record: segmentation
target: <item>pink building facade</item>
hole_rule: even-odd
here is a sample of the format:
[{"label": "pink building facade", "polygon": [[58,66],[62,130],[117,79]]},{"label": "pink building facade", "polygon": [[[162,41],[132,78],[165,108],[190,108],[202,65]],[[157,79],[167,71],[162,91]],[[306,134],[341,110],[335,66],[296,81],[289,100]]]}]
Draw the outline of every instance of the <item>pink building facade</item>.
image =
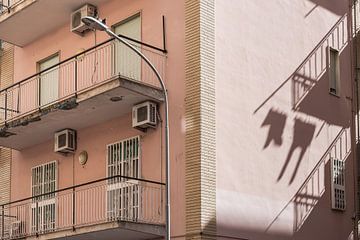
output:
[{"label": "pink building facade", "polygon": [[[216,179],[217,187],[216,198],[218,235],[240,236],[246,239],[352,239],[355,211],[357,165],[356,161],[352,110],[356,109],[354,62],[354,17],[359,7],[351,1],[244,1],[240,4],[236,1],[216,1],[216,157]],[[337,177],[336,168],[339,159],[343,167],[341,178],[345,179],[339,196],[335,196]],[[345,192],[345,210],[337,209],[333,204]],[[333,54],[337,59],[333,66]]]},{"label": "pink building facade", "polygon": [[[152,61],[165,81],[169,95],[170,145],[170,179],[171,239],[331,239],[356,239],[358,218],[356,132],[357,94],[357,15],[360,11],[357,1],[347,0],[316,1],[312,0],[280,1],[242,0],[171,0],[97,0],[81,1],[20,0],[3,2],[0,18],[0,38],[4,41],[0,64],[0,144],[3,148],[0,154],[0,221],[0,239],[164,239],[166,231],[166,167],[163,93],[156,77],[147,64],[125,46],[100,31],[74,29],[80,24],[74,13],[83,7],[91,15],[92,7],[114,32],[123,36]],[[133,107],[148,102],[157,109],[146,108],[157,123],[143,129],[133,127],[136,113]],[[62,143],[58,133],[64,130],[75,138],[68,137],[66,154],[57,148]]]}]

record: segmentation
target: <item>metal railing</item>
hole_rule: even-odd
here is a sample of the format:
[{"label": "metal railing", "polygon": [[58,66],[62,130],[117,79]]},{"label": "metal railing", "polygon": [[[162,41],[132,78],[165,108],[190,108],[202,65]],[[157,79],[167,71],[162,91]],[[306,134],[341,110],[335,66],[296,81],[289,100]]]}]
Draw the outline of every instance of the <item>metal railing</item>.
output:
[{"label": "metal railing", "polygon": [[[89,49],[35,74],[0,91],[0,123],[6,122],[38,110],[77,95],[83,91],[101,84],[118,76],[127,79],[141,82],[156,87],[160,87],[155,74],[149,66],[134,52],[123,44],[113,39],[111,39]],[[137,48],[148,57],[162,75],[165,73],[165,51],[156,47],[137,41],[133,39],[127,38]]]},{"label": "metal railing", "polygon": [[22,1],[25,1],[23,0],[0,0],[0,16],[2,13],[6,13],[10,11],[10,9],[18,3]]},{"label": "metal railing", "polygon": [[163,183],[121,176],[114,176],[79,185],[16,201],[6,204],[0,206],[0,235],[1,239],[14,239],[64,230],[70,229],[74,230],[80,227],[118,221],[154,224],[163,225],[165,220],[164,187]]}]

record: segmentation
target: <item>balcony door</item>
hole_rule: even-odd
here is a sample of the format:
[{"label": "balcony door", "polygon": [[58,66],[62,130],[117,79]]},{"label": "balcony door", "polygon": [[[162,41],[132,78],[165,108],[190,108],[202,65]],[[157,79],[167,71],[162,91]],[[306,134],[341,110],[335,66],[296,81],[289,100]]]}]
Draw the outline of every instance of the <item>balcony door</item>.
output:
[{"label": "balcony door", "polygon": [[[122,76],[132,79],[141,81],[141,58],[132,50],[126,46],[122,43],[116,41],[115,46],[115,71],[116,75],[120,74]],[[120,34],[139,41],[141,40],[141,19],[140,14],[132,17],[122,22],[115,27],[114,30],[115,34]],[[130,41],[134,46],[140,49],[140,45]]]},{"label": "balcony door", "polygon": [[55,229],[56,217],[55,193],[51,193],[56,190],[57,169],[57,165],[55,161],[46,164],[42,165],[32,168],[32,179],[31,177],[32,195],[34,197],[40,195],[49,193],[48,195],[40,196],[42,197],[33,198],[33,201],[31,205],[31,217],[30,215],[31,223],[31,233],[47,232]]},{"label": "balcony door", "polygon": [[[40,77],[39,81],[40,87],[40,95],[39,93],[40,101],[40,107],[58,100],[59,96],[59,67],[55,67],[41,74]],[[38,63],[39,69],[40,72],[45,70],[59,63],[59,55],[57,54],[55,55],[50,57]]]},{"label": "balcony door", "polygon": [[[115,178],[108,180],[107,191],[107,218],[110,220],[115,220],[136,221],[139,217],[140,211],[141,193],[139,183],[135,180],[130,180],[126,178]],[[107,173],[108,177],[112,177],[120,175],[135,178],[140,178],[140,141],[139,137],[136,137],[118,142],[107,146]]]}]

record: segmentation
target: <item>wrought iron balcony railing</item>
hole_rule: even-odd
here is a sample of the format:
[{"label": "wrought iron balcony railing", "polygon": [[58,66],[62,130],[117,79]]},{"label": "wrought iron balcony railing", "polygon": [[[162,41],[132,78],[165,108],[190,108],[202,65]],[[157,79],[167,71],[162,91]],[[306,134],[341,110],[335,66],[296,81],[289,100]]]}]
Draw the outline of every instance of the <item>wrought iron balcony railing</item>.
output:
[{"label": "wrought iron balcony railing", "polygon": [[67,188],[28,198],[2,205],[0,205],[0,235],[1,239],[15,239],[67,230],[93,225],[119,221],[148,224],[164,225],[164,184],[157,182],[121,176],[114,176]]},{"label": "wrought iron balcony railing", "polygon": [[3,13],[9,12],[10,9],[18,3],[24,0],[0,0],[0,16]]},{"label": "wrought iron balcony railing", "polygon": [[[140,82],[155,87],[160,87],[155,74],[149,66],[133,51],[123,44],[113,39],[104,42],[46,69],[35,74],[0,91],[0,123],[8,122],[12,120],[67,99],[96,86],[118,77]],[[160,74],[164,75],[165,69],[165,54],[163,50],[147,44],[128,38],[132,43],[146,55],[158,70]]]}]

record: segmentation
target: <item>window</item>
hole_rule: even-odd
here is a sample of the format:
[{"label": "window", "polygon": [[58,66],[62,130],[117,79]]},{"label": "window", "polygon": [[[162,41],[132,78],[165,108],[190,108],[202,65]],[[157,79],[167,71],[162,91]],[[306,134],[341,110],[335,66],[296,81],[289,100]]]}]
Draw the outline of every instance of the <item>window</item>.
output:
[{"label": "window", "polygon": [[[44,196],[33,198],[33,202],[31,205],[31,232],[46,232],[51,230],[55,228],[55,194],[53,193]],[[50,193],[56,190],[57,186],[57,165],[56,161],[49,163],[32,168],[32,176],[31,180],[32,194],[33,197],[43,194]]]},{"label": "window", "polygon": [[333,158],[331,158],[331,179],[332,181],[331,186],[331,190],[332,208],[338,210],[345,210],[346,204],[345,183],[345,162],[341,160]]},{"label": "window", "polygon": [[[52,103],[57,100],[58,100],[59,96],[59,67],[57,66],[41,74],[39,81],[40,88],[40,92],[39,96],[40,98],[39,102],[40,106],[43,106]],[[38,69],[40,72],[49,68],[59,63],[59,55],[55,54],[38,63]]]},{"label": "window", "polygon": [[329,91],[330,93],[335,95],[339,95],[340,85],[340,71],[339,56],[339,52],[336,50],[332,48],[329,48]]},{"label": "window", "polygon": [[[113,178],[108,181],[107,194],[107,217],[112,220],[116,220],[118,219],[130,221],[135,221],[139,218],[140,198],[140,187],[137,181],[126,179],[128,178]],[[135,137],[118,142],[107,146],[107,173],[108,177],[118,176],[118,175],[136,178],[140,177],[140,137]]]},{"label": "window", "polygon": [[[130,78],[140,81],[141,69],[141,58],[132,50],[128,47],[121,43],[116,40],[115,47],[115,68],[116,74]],[[139,41],[141,40],[141,19],[140,14],[137,14],[121,22],[114,27],[114,32]],[[140,45],[130,41],[134,46],[140,49]]]}]

